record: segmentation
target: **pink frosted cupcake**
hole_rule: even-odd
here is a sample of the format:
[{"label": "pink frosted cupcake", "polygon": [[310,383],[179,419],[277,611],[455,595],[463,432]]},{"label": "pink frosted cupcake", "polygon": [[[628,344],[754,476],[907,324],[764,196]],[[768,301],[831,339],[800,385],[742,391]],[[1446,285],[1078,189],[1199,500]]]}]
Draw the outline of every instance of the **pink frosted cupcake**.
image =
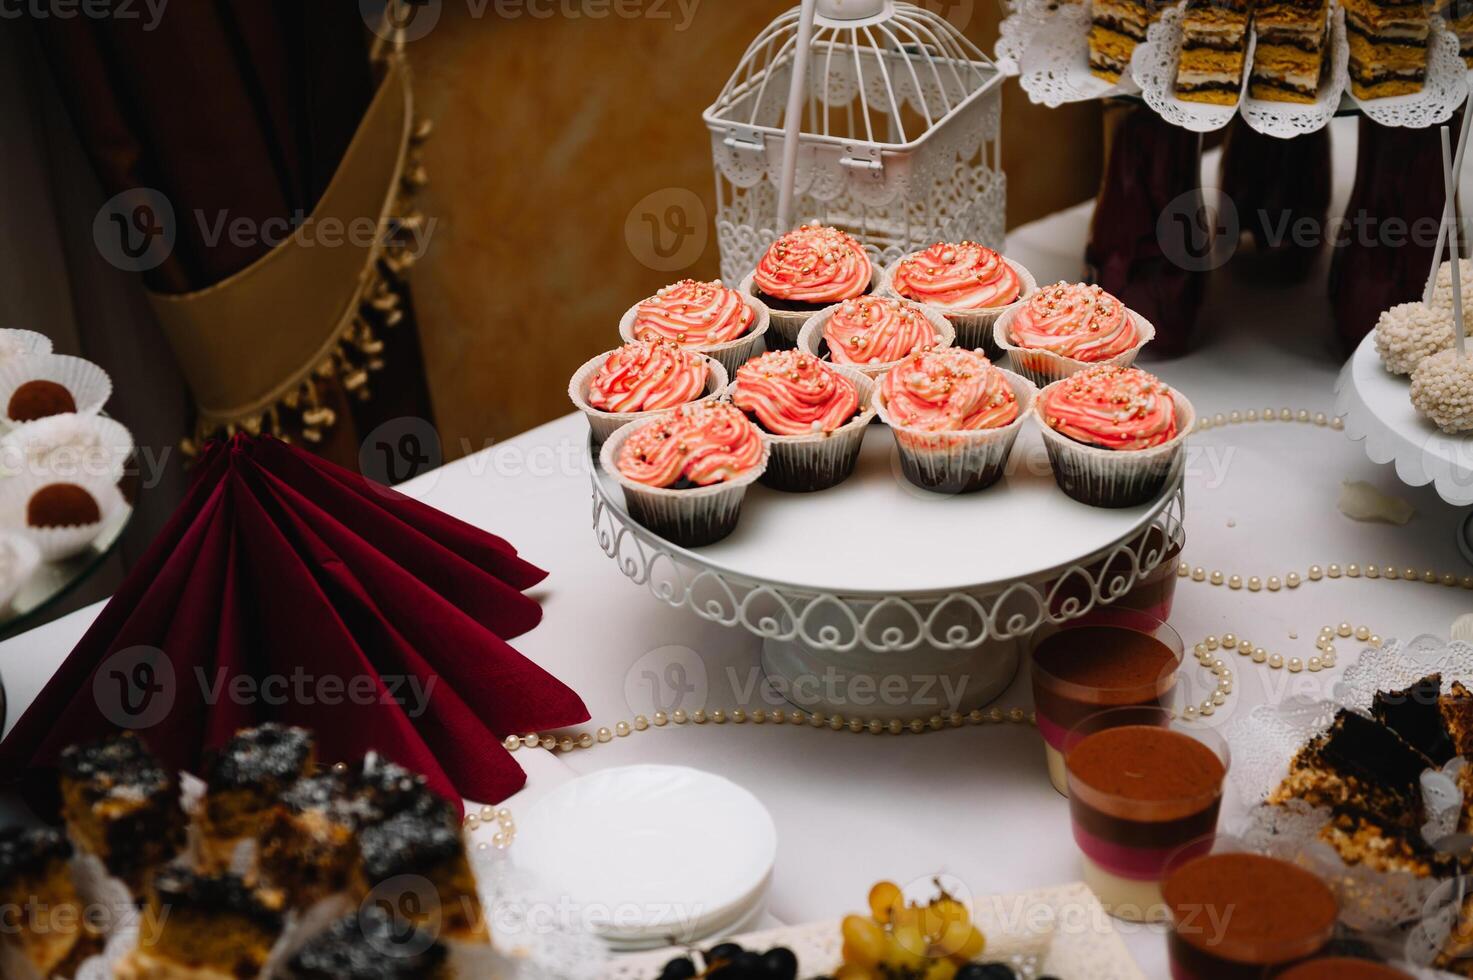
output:
[{"label": "pink frosted cupcake", "polygon": [[918,352],[901,361],[880,380],[876,397],[880,417],[891,428],[900,451],[902,469],[909,481],[922,488],[947,493],[979,491],[997,482],[1006,472],[1007,460],[1035,395],[1034,386],[1022,377],[996,367],[979,351],[951,348]]},{"label": "pink frosted cupcake", "polygon": [[1148,503],[1162,493],[1178,473],[1184,454],[1185,440],[1195,421],[1193,406],[1182,395],[1143,370],[1104,365],[1090,368],[1042,389],[1035,406],[1058,485],[1071,497],[1097,507],[1130,507]]},{"label": "pink frosted cupcake", "polygon": [[991,330],[998,317],[1011,306],[1036,291],[1036,280],[1026,268],[991,249],[970,241],[958,243],[938,243],[924,250],[902,257],[886,273],[884,291],[888,294],[939,309],[957,331],[956,345],[968,349],[982,348],[992,360],[1002,356]]},{"label": "pink frosted cupcake", "polygon": [[620,334],[626,341],[669,342],[686,349],[705,354],[722,363],[729,375],[756,352],[769,324],[769,312],[760,302],[717,281],[705,282],[687,279],[662,289],[626,312],[620,323]]},{"label": "pink frosted cupcake", "polygon": [[578,369],[569,384],[569,397],[588,420],[595,444],[600,444],[620,426],[662,410],[717,397],[727,385],[729,377],[720,363],[706,356],[665,341],[651,343],[634,342],[591,359]]},{"label": "pink frosted cupcake", "polygon": [[868,424],[875,415],[871,402],[872,381],[864,375],[825,363],[805,351],[785,350],[767,353],[746,363],[739,371],[729,391],[731,401],[759,426],[770,448],[770,460],[761,482],[780,490],[806,492],[830,488],[848,478],[854,470]]},{"label": "pink frosted cupcake", "polygon": [[1013,368],[1039,385],[1047,385],[1093,365],[1129,366],[1154,335],[1154,327],[1098,285],[1058,283],[1040,289],[1023,302],[1001,314],[994,326],[995,343],[1008,354]]},{"label": "pink frosted cupcake", "polygon": [[800,334],[799,349],[839,365],[852,367],[872,377],[878,377],[901,360],[916,351],[951,346],[956,332],[939,312],[905,301],[892,298],[865,296],[830,307],[811,319]]},{"label": "pink frosted cupcake", "polygon": [[776,349],[796,346],[801,329],[809,318],[828,306],[869,293],[877,276],[867,252],[855,237],[835,228],[813,224],[803,226],[778,238],[763,255],[756,269],[742,284],[743,292],[756,297],[771,310],[773,331],[768,345]]},{"label": "pink frosted cupcake", "polygon": [[605,442],[600,454],[600,466],[622,485],[629,513],[634,520],[677,545],[695,547],[720,541],[735,529],[746,487],[759,478],[767,465],[768,451],[756,426],[736,406],[722,400],[691,405],[622,427]]}]

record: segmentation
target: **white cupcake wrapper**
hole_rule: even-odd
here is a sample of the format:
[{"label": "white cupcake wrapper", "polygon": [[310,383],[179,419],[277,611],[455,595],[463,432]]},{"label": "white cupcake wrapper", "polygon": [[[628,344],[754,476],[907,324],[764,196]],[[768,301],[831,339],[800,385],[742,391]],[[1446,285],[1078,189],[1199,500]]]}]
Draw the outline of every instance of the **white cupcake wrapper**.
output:
[{"label": "white cupcake wrapper", "polygon": [[[830,362],[828,357],[820,352],[824,343],[823,332],[826,325],[842,304],[837,304],[820,311],[811,318],[800,333],[798,348],[820,358],[826,362]],[[937,348],[952,347],[957,333],[949,321],[936,308],[910,302],[906,300],[899,300],[919,310],[933,326],[938,336]],[[837,367],[846,367],[877,379],[903,359],[872,364],[833,364]]]},{"label": "white cupcake wrapper", "polygon": [[1155,336],[1155,325],[1133,310],[1127,311],[1134,320],[1139,334],[1138,342],[1134,347],[1114,357],[1099,361],[1083,361],[1046,351],[1021,348],[1010,342],[1010,324],[1023,305],[1019,304],[1009,308],[998,317],[993,328],[995,345],[1008,355],[1011,368],[1042,388],[1088,368],[1102,365],[1128,367],[1132,365],[1141,351]]},{"label": "white cupcake wrapper", "polygon": [[756,467],[734,479],[713,485],[678,490],[652,487],[627,479],[617,468],[619,450],[631,434],[649,422],[643,421],[619,427],[604,443],[599,456],[600,465],[623,489],[627,510],[634,520],[656,534],[681,547],[697,547],[713,543],[727,536],[735,529],[747,487],[758,479],[767,468],[771,448],[764,442],[763,456]]},{"label": "white cupcake wrapper", "polygon": [[[764,432],[763,437],[769,448],[768,464],[760,482],[774,489],[791,492],[811,492],[830,488],[846,480],[854,471],[867,427],[877,417],[872,397],[877,385],[874,379],[848,366],[825,364],[826,368],[842,374],[856,386],[859,396],[859,412],[853,419],[831,432],[799,435],[777,435]],[[726,390],[726,398],[732,399],[736,386],[734,381]]]},{"label": "white cupcake wrapper", "polygon": [[55,354],[45,354],[16,359],[0,365],[0,421],[8,428],[20,424],[8,416],[9,401],[17,388],[29,381],[36,380],[52,381],[68,389],[76,405],[76,413],[86,415],[99,412],[112,393],[112,382],[106,372],[97,365],[78,357]]},{"label": "white cupcake wrapper", "polygon": [[998,482],[1005,474],[1009,457],[1026,418],[1030,416],[1038,392],[1031,380],[999,367],[1018,401],[1018,417],[1007,425],[992,429],[937,432],[902,425],[890,417],[882,392],[877,384],[875,401],[881,418],[891,429],[899,451],[904,475],[916,486],[939,493],[966,493],[984,489]]},{"label": "white cupcake wrapper", "polygon": [[71,479],[88,477],[118,482],[135,447],[130,430],[115,420],[101,415],[81,415],[68,413],[17,425],[0,440],[0,472],[10,476],[33,474]]},{"label": "white cupcake wrapper", "polygon": [[[933,304],[925,304],[941,313],[954,327],[956,334],[954,345],[965,349],[982,349],[994,363],[1003,355],[993,335],[993,325],[1002,314],[1026,301],[1038,288],[1035,276],[1021,264],[1003,255],[1003,260],[1014,270],[1021,282],[1019,297],[1015,302],[998,307],[973,310],[952,310]],[[912,253],[898,259],[883,271],[881,294],[891,298],[908,299],[896,291],[893,284],[894,274],[900,263],[918,253]]]},{"label": "white cupcake wrapper", "polygon": [[[742,298],[755,313],[755,319],[751,328],[746,334],[727,342],[709,345],[689,345],[684,348],[703,354],[720,362],[730,377],[746,361],[763,352],[764,339],[769,329],[771,314],[767,306],[753,296],[742,293]],[[619,332],[625,343],[641,339],[634,335],[633,327],[639,304],[637,303],[625,312],[620,322]]]},{"label": "white cupcake wrapper", "polygon": [[[785,310],[769,306],[771,325],[768,341],[769,349],[791,349],[799,346],[799,339],[802,329],[810,319],[827,307],[797,311]],[[765,304],[756,285],[754,272],[743,279],[739,287],[743,295]],[[872,268],[871,283],[863,295],[879,295],[883,284],[883,271]]]},{"label": "white cupcake wrapper", "polygon": [[47,336],[38,332],[24,329],[6,328],[0,330],[0,362],[18,357],[25,357],[51,354],[53,350],[52,340]]},{"label": "white cupcake wrapper", "polygon": [[[34,474],[26,474],[0,482],[0,527],[16,531],[36,546],[43,561],[59,561],[84,551],[114,521],[127,505],[114,481],[92,477],[80,477],[75,479],[50,477]],[[72,483],[85,489],[98,503],[101,516],[99,521],[85,526],[41,528],[31,527],[27,524],[27,505],[33,494],[44,486],[57,482]]]},{"label": "white cupcake wrapper", "polygon": [[[573,403],[588,421],[595,446],[600,445],[617,429],[631,422],[652,418],[671,409],[667,408],[636,412],[618,413],[602,411],[591,406],[587,401],[592,382],[608,357],[615,352],[609,351],[598,355],[583,364],[569,382],[568,394]],[[729,384],[729,373],[721,363],[708,355],[700,355],[708,367],[708,376],[704,395],[689,404],[713,400],[722,396]]]},{"label": "white cupcake wrapper", "polygon": [[1034,415],[1038,418],[1056,481],[1066,495],[1092,506],[1118,508],[1139,506],[1155,499],[1172,483],[1184,464],[1186,440],[1196,422],[1194,406],[1179,392],[1170,388],[1176,408],[1177,436],[1162,445],[1143,450],[1112,450],[1081,443],[1053,429],[1045,418],[1044,405],[1055,382],[1041,391],[1035,403]]},{"label": "white cupcake wrapper", "polygon": [[40,551],[32,541],[19,531],[0,531],[0,612],[8,612],[17,594],[34,573],[41,561]]}]

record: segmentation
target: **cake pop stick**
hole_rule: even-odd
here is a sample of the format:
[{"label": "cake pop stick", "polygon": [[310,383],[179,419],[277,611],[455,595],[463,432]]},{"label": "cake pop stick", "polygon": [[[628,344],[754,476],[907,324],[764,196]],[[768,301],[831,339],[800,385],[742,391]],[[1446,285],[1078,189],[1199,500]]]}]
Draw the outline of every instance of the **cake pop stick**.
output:
[{"label": "cake pop stick", "polygon": [[[1453,164],[1455,172],[1454,187],[1458,185],[1463,167],[1464,156],[1470,128],[1470,121],[1473,121],[1473,97],[1465,104],[1456,153]],[[1449,225],[1445,223],[1439,228],[1439,234],[1427,282],[1424,290],[1423,305],[1430,305],[1433,297],[1437,275],[1446,243]],[[1454,247],[1453,260],[1461,258]]]},{"label": "cake pop stick", "polygon": [[1445,206],[1445,216],[1452,256],[1451,269],[1454,316],[1454,339],[1456,348],[1460,357],[1466,354],[1461,290],[1458,230],[1456,226],[1456,204],[1455,200],[1456,178],[1450,146],[1448,126],[1439,127],[1443,160],[1446,199]]}]

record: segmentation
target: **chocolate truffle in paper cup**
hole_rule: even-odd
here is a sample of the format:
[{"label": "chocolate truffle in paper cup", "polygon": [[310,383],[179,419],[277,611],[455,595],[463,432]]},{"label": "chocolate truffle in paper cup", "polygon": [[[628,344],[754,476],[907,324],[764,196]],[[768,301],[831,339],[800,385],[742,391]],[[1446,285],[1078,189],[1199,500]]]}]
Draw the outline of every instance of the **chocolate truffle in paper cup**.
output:
[{"label": "chocolate truffle in paper cup", "polygon": [[767,465],[769,452],[759,429],[733,404],[720,400],[678,408],[646,421],[630,423],[615,431],[602,447],[599,465],[622,486],[629,515],[643,526],[679,546],[696,547],[720,541],[736,529],[746,488],[761,476]]},{"label": "chocolate truffle in paper cup", "polygon": [[837,365],[852,368],[877,379],[906,356],[918,351],[952,345],[956,332],[939,311],[900,299],[875,296],[846,301],[823,311],[811,319],[800,334],[799,349]]},{"label": "chocolate truffle in paper cup", "polygon": [[7,427],[63,413],[96,414],[111,396],[112,381],[100,367],[84,359],[66,355],[44,354],[18,358],[0,364],[0,419]]},{"label": "chocolate truffle in paper cup", "polygon": [[114,481],[92,477],[65,478],[26,473],[0,482],[0,527],[21,533],[35,545],[44,561],[56,561],[70,557],[86,549],[127,505]]},{"label": "chocolate truffle in paper cup", "polygon": [[831,488],[853,474],[862,445],[865,431],[875,414],[871,399],[873,380],[854,369],[827,364],[808,352],[785,350],[766,353],[742,366],[728,391],[731,401],[761,429],[771,456],[760,482],[777,490],[808,492]]},{"label": "chocolate truffle in paper cup", "polygon": [[620,334],[626,342],[644,341],[649,342],[667,341],[689,350],[704,354],[720,362],[730,376],[738,367],[763,349],[761,345],[769,327],[769,312],[761,302],[717,281],[703,282],[688,279],[667,287],[626,311],[620,323]]},{"label": "chocolate truffle in paper cup", "polygon": [[900,258],[884,272],[882,294],[927,305],[939,310],[956,330],[955,346],[967,349],[982,349],[992,361],[999,360],[1002,352],[996,344],[992,329],[996,321],[1006,310],[1031,296],[1037,289],[1036,279],[1024,266],[982,245],[969,241],[958,243],[940,243]]},{"label": "chocolate truffle in paper cup", "polygon": [[29,473],[70,478],[82,476],[116,481],[122,478],[126,465],[134,450],[133,438],[128,429],[115,420],[104,416],[68,413],[48,417],[19,425],[0,439],[0,472],[10,475]]},{"label": "chocolate truffle in paper cup", "polygon": [[916,353],[897,364],[878,382],[875,395],[879,417],[892,429],[906,480],[923,489],[952,494],[978,491],[993,485],[1005,475],[1008,459],[1037,390],[1026,378],[994,366],[980,351],[950,348]]},{"label": "chocolate truffle in paper cup", "polygon": [[1195,422],[1194,408],[1184,396],[1141,369],[1103,365],[1090,368],[1042,389],[1033,409],[1041,424],[1044,441],[1058,485],[1072,498],[1093,506],[1121,508],[1143,505],[1157,498],[1179,474],[1185,458],[1185,441]]},{"label": "chocolate truffle in paper cup", "polygon": [[1010,367],[1041,387],[1094,365],[1129,367],[1147,343],[1156,335],[1152,324],[1097,285],[1059,283],[1040,288],[1026,300],[1005,311],[993,326],[995,344],[1008,355]]},{"label": "chocolate truffle in paper cup", "polygon": [[795,347],[802,328],[812,316],[831,305],[866,294],[877,288],[879,276],[863,246],[852,235],[835,228],[809,224],[779,237],[765,252],[754,271],[740,285],[743,292],[758,299],[770,310],[772,327],[768,343],[771,350]]},{"label": "chocolate truffle in paper cup", "polygon": [[569,384],[569,397],[588,421],[595,445],[600,445],[619,427],[686,404],[718,398],[729,384],[728,373],[719,362],[707,356],[666,341],[652,343],[633,342],[613,351],[603,353],[584,363],[574,375]]}]

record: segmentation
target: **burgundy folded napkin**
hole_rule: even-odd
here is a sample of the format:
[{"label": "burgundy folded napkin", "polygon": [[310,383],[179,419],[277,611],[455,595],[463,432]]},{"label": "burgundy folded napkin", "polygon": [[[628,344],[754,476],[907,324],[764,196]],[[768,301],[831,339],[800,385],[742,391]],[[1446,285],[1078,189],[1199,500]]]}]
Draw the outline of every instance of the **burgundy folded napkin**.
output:
[{"label": "burgundy folded napkin", "polygon": [[508,542],[270,437],[238,437],[208,446],[185,502],[0,748],[0,773],[10,776],[52,767],[63,747],[123,728],[134,729],[169,766],[195,771],[204,750],[220,744],[238,729],[273,719],[315,730],[324,762],[348,761],[374,750],[428,777],[434,790],[454,801],[499,802],[523,787],[526,777],[499,742],[508,735],[565,727],[589,720],[579,696],[506,643],[538,624],[542,610],[522,593],[547,575],[522,559]]}]

